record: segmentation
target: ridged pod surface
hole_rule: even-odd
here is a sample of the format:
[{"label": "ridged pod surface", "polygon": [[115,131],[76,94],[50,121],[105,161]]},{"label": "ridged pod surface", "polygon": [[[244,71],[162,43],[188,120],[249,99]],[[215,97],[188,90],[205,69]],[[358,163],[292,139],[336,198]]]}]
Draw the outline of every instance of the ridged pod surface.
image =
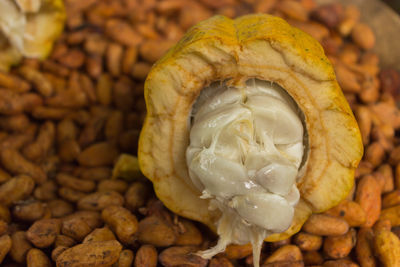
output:
[{"label": "ridged pod surface", "polygon": [[334,71],[322,48],[318,42],[307,34],[296,28],[292,27],[282,19],[268,15],[247,15],[234,20],[221,16],[216,16],[202,22],[190,29],[176,46],[170,49],[167,54],[154,65],[147,78],[145,85],[145,95],[147,114],[139,142],[139,163],[142,171],[153,183],[156,194],[170,210],[182,216],[204,223],[214,230],[220,214],[216,211],[208,210],[209,200],[198,198],[201,194],[191,182],[189,178],[185,155],[186,148],[189,144],[189,119],[193,105],[203,88],[215,81],[225,80],[244,81],[251,78],[269,81],[279,84],[293,98],[304,115],[303,122],[307,133],[305,137],[307,159],[303,165],[297,184],[301,198],[295,209],[295,213],[292,224],[287,231],[269,236],[266,241],[275,241],[287,238],[298,231],[310,214],[324,211],[334,206],[347,196],[354,183],[354,171],[364,153],[360,133],[354,116],[336,80]]}]

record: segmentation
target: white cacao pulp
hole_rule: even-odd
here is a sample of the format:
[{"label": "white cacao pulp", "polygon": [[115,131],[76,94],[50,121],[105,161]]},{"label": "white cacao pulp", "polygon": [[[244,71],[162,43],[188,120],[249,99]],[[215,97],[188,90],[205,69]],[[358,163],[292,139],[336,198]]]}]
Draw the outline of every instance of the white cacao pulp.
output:
[{"label": "white cacao pulp", "polygon": [[26,17],[22,12],[20,12],[17,6],[13,1],[9,0],[2,0],[0,3],[0,35],[6,37],[12,45],[16,47],[19,51],[23,51],[23,46],[24,41],[23,40],[25,32],[26,22],[27,24]]},{"label": "white cacao pulp", "polygon": [[259,259],[263,241],[268,235],[285,231],[291,224],[294,214],[294,207],[300,198],[296,183],[303,157],[304,147],[304,129],[298,108],[290,96],[279,86],[270,82],[250,78],[243,86],[229,86],[224,83],[215,83],[204,89],[193,107],[190,134],[190,144],[187,149],[186,156],[190,178],[194,184],[202,193],[202,198],[211,199],[209,209],[218,209],[223,213],[216,227],[220,238],[216,246],[199,254],[208,259],[222,251],[229,243],[241,244],[252,243],[255,267],[259,265]]}]

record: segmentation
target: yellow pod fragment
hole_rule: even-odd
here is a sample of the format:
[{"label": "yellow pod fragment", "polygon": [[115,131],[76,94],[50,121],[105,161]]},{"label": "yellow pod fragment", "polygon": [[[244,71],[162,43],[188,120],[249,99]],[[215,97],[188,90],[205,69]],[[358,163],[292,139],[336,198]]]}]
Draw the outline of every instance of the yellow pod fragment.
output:
[{"label": "yellow pod fragment", "polygon": [[62,0],[4,0],[0,2],[0,70],[7,71],[9,67],[18,63],[23,56],[44,59],[50,52],[54,41],[61,33],[64,27],[65,15],[65,8]]}]

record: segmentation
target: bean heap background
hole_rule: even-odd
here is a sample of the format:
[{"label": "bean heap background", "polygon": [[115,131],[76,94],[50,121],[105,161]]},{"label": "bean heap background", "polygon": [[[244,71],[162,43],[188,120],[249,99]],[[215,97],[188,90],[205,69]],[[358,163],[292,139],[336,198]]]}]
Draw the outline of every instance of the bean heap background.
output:
[{"label": "bean heap background", "polygon": [[121,153],[136,153],[139,133],[145,113],[143,94],[143,83],[152,64],[194,24],[215,14],[233,17],[255,12],[268,13],[282,17],[320,41],[335,68],[338,80],[358,120],[365,147],[365,155],[356,173],[356,186],[350,195],[338,206],[322,214],[312,215],[300,232],[288,240],[263,244],[262,261],[263,267],[304,266],[400,266],[400,144],[399,140],[400,116],[396,103],[399,98],[400,76],[397,70],[389,68],[380,69],[378,56],[371,51],[375,43],[374,34],[366,24],[359,22],[359,12],[356,7],[336,4],[316,6],[312,0],[161,0],[66,0],[67,18],[64,34],[57,41],[49,58],[44,61],[26,59],[9,73],[0,73],[0,266],[136,266],[252,266],[251,246],[230,246],[226,252],[208,261],[189,253],[212,246],[217,239],[205,227],[169,212],[155,196],[151,184],[138,174],[131,176],[131,180],[111,179],[113,165]]}]

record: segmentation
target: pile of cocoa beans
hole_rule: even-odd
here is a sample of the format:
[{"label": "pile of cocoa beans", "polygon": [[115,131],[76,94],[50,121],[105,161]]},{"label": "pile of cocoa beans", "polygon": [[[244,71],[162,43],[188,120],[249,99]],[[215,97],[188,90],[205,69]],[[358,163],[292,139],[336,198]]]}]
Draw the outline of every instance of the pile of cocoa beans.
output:
[{"label": "pile of cocoa beans", "polygon": [[400,98],[400,76],[398,71],[388,66],[381,66],[378,57],[373,51],[376,40],[373,32],[366,23],[360,21],[360,12],[355,6],[335,4],[320,6],[309,0],[65,0],[67,18],[64,32],[56,42],[49,58],[45,60],[26,59],[8,73],[0,73],[0,265],[5,267],[24,266],[58,266],[62,267],[91,266],[131,266],[142,267],[161,266],[224,267],[253,265],[251,245],[230,245],[227,250],[208,261],[192,253],[213,246],[217,238],[203,225],[180,217],[166,209],[156,197],[150,183],[139,173],[128,179],[121,178],[111,179],[113,165],[122,153],[136,154],[138,137],[146,111],[143,93],[143,83],[153,63],[181,38],[187,29],[198,22],[215,14],[222,14],[231,18],[250,13],[268,13],[285,18],[289,23],[310,34],[320,42],[335,68],[338,81],[359,123],[365,149],[365,154],[356,173],[356,185],[348,197],[337,206],[321,214],[315,214],[310,217],[299,233],[284,241],[263,244],[262,267],[305,266],[347,266],[351,267],[400,266],[400,113],[396,103]]}]

